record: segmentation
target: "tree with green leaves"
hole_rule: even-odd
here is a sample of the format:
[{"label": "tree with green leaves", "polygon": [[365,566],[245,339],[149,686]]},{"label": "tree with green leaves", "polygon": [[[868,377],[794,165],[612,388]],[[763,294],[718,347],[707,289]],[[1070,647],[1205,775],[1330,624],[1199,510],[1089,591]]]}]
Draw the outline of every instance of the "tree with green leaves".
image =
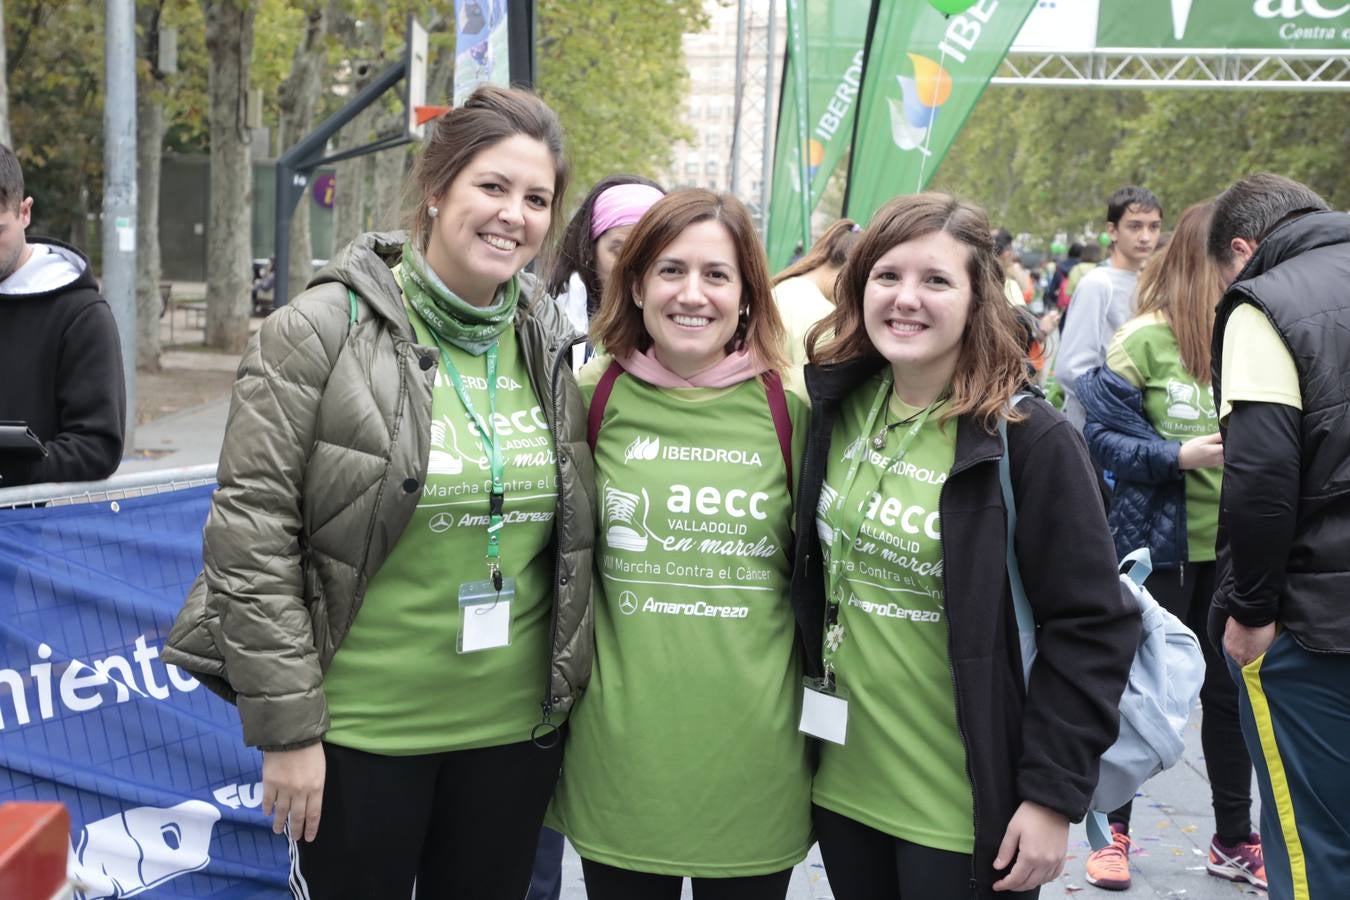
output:
[{"label": "tree with green leaves", "polygon": [[1107,196],[1120,184],[1142,184],[1161,197],[1170,222],[1188,205],[1212,197],[1243,176],[1259,170],[1275,171],[1309,184],[1337,208],[1350,207],[1350,169],[1344,162],[1345,147],[1350,145],[1350,92],[1083,89],[992,87],[987,90],[936,173],[932,186],[960,194],[987,207],[992,220],[1013,232],[1040,235],[1046,244],[1058,231],[1074,236],[1102,230]]},{"label": "tree with green leaves", "polygon": [[602,176],[620,171],[652,177],[669,168],[675,143],[691,135],[682,118],[688,80],[681,37],[707,27],[702,0],[659,0],[635,5],[627,0],[538,0],[537,82],[540,95],[558,112],[566,134],[577,198]]}]

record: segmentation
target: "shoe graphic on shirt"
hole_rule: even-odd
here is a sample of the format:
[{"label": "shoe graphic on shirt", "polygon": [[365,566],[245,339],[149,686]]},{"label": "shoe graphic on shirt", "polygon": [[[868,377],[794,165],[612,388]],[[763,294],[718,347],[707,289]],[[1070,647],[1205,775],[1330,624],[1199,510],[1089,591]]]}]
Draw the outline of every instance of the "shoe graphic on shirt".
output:
[{"label": "shoe graphic on shirt", "polygon": [[[603,494],[605,519],[610,523],[606,532],[606,541],[611,548],[638,552],[646,551],[648,544],[646,518],[650,503],[649,496],[644,488],[640,495],[627,492],[606,484]],[[638,510],[639,502],[643,506],[639,524]]]},{"label": "shoe graphic on shirt", "polygon": [[1175,380],[1169,380],[1167,387],[1168,401],[1166,415],[1170,418],[1192,421],[1199,419],[1201,415],[1201,411],[1199,407],[1196,386]]},{"label": "shoe graphic on shirt", "polygon": [[485,467],[487,460],[481,456],[472,456],[463,452],[459,445],[456,427],[448,417],[434,418],[431,424],[431,446],[428,462],[428,474],[455,476],[463,473],[466,461]]}]

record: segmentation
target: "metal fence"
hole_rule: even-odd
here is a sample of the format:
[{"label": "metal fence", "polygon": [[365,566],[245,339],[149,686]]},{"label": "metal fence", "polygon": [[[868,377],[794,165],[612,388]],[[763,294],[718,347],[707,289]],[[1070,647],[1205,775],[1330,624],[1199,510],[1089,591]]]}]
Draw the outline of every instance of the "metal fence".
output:
[{"label": "metal fence", "polygon": [[196,466],[156,470],[124,475],[116,475],[105,481],[43,484],[0,489],[0,510],[20,508],[63,506],[131,498],[164,493],[209,484],[215,481],[216,467],[215,463]]}]

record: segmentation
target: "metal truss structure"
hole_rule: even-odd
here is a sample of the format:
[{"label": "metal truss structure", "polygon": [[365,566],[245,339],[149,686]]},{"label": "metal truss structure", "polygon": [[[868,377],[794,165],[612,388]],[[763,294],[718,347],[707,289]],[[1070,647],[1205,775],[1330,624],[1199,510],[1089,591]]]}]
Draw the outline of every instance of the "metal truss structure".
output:
[{"label": "metal truss structure", "polygon": [[734,129],[728,190],[745,201],[755,222],[762,232],[766,227],[767,204],[776,119],[777,67],[780,62],[776,54],[779,3],[740,0],[737,42]]},{"label": "metal truss structure", "polygon": [[1305,91],[1350,90],[1350,54],[1334,51],[1236,51],[1226,50],[1100,49],[1080,53],[1012,51],[1007,55],[990,83],[997,85],[1044,87],[1079,87],[1179,89],[1276,90]]}]

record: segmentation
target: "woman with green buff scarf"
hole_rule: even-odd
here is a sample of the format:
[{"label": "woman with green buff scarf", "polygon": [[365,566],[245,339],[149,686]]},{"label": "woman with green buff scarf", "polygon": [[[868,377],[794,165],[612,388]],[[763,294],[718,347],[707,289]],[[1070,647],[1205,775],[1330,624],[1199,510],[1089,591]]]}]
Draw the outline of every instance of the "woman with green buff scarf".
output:
[{"label": "woman with green buff scarf", "polygon": [[205,568],[174,628],[166,655],[238,706],[246,742],[263,750],[263,812],[291,839],[292,881],[309,897],[398,896],[448,896],[523,896],[543,815],[559,774],[562,724],[590,675],[592,644],[589,608],[594,492],[582,401],[567,361],[578,336],[524,268],[551,236],[568,178],[555,113],[529,92],[485,87],[435,122],[412,174],[417,202],[409,233],[361,234],[315,277],[308,291],[267,319],[241,363],[204,542]]}]

